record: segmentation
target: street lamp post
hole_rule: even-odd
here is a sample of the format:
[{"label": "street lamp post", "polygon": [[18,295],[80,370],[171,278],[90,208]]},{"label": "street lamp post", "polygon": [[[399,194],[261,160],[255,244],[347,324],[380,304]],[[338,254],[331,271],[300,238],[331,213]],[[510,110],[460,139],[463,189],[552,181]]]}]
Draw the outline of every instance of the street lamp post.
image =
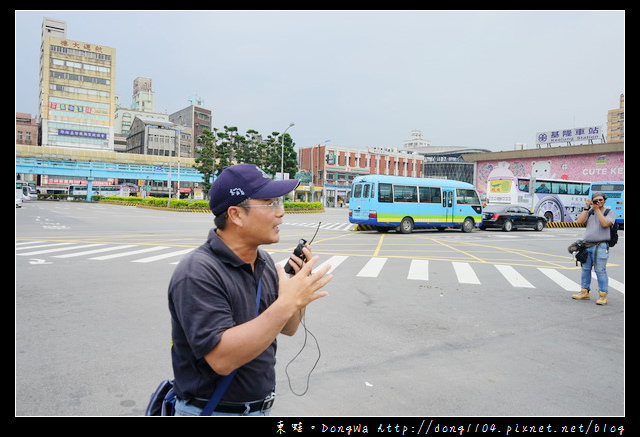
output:
[{"label": "street lamp post", "polygon": [[284,169],[283,165],[284,161],[284,136],[288,130],[290,128],[294,126],[294,123],[290,123],[288,127],[287,127],[282,135],[281,146],[281,178],[284,179]]},{"label": "street lamp post", "polygon": [[180,141],[181,137],[181,130],[177,128],[176,133],[176,146],[178,157],[178,164],[177,169],[178,173],[177,178],[177,198],[180,199],[180,167],[181,149],[181,145]]}]

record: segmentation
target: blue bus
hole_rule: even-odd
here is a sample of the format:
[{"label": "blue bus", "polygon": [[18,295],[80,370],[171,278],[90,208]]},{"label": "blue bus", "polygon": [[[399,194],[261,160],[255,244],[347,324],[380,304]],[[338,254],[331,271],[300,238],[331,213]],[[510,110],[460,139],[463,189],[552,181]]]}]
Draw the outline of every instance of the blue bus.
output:
[{"label": "blue bus", "polygon": [[353,181],[349,209],[349,222],[361,225],[367,225],[381,232],[386,232],[393,229],[405,234],[411,233],[416,228],[435,228],[441,230],[449,227],[458,228],[465,232],[470,232],[482,222],[482,206],[478,193],[473,185],[460,181],[441,179],[407,177],[383,175],[357,176]]},{"label": "blue bus", "polygon": [[598,182],[591,182],[590,193],[599,192],[597,191],[603,192],[606,198],[605,207],[614,210],[616,217],[616,222],[619,224],[620,228],[624,228],[624,181],[602,181]]}]

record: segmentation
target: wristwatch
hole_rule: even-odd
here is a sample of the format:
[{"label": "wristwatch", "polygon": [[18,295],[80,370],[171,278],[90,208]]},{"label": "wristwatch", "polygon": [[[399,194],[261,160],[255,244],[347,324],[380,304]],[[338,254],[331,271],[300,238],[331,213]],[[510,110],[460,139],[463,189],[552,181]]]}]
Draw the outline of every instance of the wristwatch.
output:
[{"label": "wristwatch", "polygon": [[587,211],[591,208],[586,207],[582,209],[585,211]]}]

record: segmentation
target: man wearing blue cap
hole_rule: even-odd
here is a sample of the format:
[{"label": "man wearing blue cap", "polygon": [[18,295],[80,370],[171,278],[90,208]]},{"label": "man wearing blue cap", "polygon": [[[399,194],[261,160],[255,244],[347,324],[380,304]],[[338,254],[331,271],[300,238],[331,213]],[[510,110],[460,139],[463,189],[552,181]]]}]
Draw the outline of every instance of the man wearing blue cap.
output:
[{"label": "man wearing blue cap", "polygon": [[320,290],[332,279],[327,266],[312,274],[317,257],[312,256],[310,245],[303,249],[307,262],[293,255],[289,262],[296,272],[289,277],[259,245],[279,242],[279,229],[284,213],[280,198],[295,189],[300,180],[272,180],[254,164],[239,164],[225,168],[213,183],[210,192],[210,204],[216,227],[210,231],[206,242],[181,260],[173,274],[169,286],[169,305],[172,327],[172,358],[176,398],[176,415],[199,415],[224,376],[236,372],[212,415],[268,415],[272,406],[275,387],[275,370],[276,338],[279,333],[294,335],[308,304],[328,294]]},{"label": "man wearing blue cap", "polygon": [[615,213],[610,208],[607,212],[605,205],[606,196],[601,192],[594,192],[577,218],[576,223],[587,225],[583,239],[587,248],[587,259],[581,266],[581,292],[572,295],[572,299],[583,300],[590,300],[591,268],[595,272],[599,289],[599,297],[595,303],[599,305],[606,305],[608,300],[608,276],[606,270],[609,252],[610,228],[615,222]]}]

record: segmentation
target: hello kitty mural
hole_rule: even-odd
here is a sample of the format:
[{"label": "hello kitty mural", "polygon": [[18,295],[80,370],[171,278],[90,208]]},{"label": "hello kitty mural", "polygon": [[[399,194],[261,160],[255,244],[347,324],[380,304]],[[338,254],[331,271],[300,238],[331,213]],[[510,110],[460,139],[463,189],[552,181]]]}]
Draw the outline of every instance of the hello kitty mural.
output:
[{"label": "hello kitty mural", "polygon": [[486,193],[488,178],[494,176],[534,177],[538,179],[548,178],[553,179],[570,180],[590,182],[599,181],[624,181],[624,152],[614,152],[610,153],[554,156],[553,157],[521,158],[510,160],[477,161],[476,187],[480,193]]},{"label": "hello kitty mural", "polygon": [[555,175],[552,175],[551,170],[551,159],[546,161],[532,161],[531,166],[530,177],[535,177],[536,179],[549,178],[555,178]]}]

